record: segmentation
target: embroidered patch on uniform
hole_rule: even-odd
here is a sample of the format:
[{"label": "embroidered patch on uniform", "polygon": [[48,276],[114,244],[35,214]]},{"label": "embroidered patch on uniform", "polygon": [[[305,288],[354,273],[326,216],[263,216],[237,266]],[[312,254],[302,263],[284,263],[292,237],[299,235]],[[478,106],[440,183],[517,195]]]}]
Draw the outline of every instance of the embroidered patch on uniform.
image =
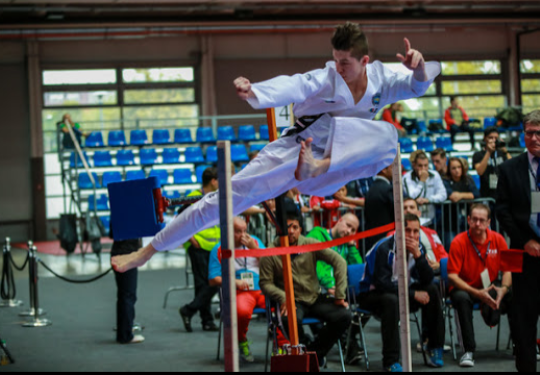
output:
[{"label": "embroidered patch on uniform", "polygon": [[372,99],[372,103],[374,106],[378,106],[380,103],[381,98],[381,94],[376,94]]},{"label": "embroidered patch on uniform", "polygon": [[308,81],[312,79],[311,73],[310,75],[308,72],[305,76]]}]

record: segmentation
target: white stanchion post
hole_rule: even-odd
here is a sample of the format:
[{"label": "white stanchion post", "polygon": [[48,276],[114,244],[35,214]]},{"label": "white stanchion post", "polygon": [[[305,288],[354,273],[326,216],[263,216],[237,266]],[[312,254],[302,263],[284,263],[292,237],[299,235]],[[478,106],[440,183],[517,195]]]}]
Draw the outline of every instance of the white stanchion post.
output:
[{"label": "white stanchion post", "polygon": [[396,233],[395,231],[397,269],[400,319],[401,353],[403,372],[412,372],[412,360],[410,338],[410,320],[408,291],[409,287],[408,282],[408,270],[405,237],[405,228],[403,208],[403,190],[400,146],[398,145],[397,155],[393,165],[393,187],[395,214]]},{"label": "white stanchion post", "polygon": [[217,143],[218,153],[219,210],[220,210],[221,239],[222,261],[221,260],[222,272],[222,317],[224,330],[225,372],[239,372],[239,357],[237,323],[236,291],[234,257],[235,251],[233,221],[233,200],[232,196],[230,142],[228,141],[221,141]]}]

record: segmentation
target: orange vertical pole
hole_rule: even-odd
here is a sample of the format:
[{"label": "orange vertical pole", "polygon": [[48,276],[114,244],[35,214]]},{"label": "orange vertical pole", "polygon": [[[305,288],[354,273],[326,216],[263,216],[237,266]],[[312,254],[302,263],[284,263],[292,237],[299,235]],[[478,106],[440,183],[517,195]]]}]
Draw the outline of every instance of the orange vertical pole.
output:
[{"label": "orange vertical pole", "polygon": [[[289,254],[282,256],[284,282],[286,297],[286,304],[288,316],[289,338],[292,348],[292,354],[298,354],[297,346],[299,345],[299,341],[297,321],[292,272],[291,258]],[[273,108],[269,108],[267,111],[267,117],[269,132],[270,143],[278,139],[277,127],[276,123],[275,112]],[[288,247],[289,245],[287,230],[287,224],[280,215],[276,215],[278,224],[284,231],[280,237],[280,243],[281,247]],[[276,200],[276,206],[281,205],[283,208],[283,204]]]}]

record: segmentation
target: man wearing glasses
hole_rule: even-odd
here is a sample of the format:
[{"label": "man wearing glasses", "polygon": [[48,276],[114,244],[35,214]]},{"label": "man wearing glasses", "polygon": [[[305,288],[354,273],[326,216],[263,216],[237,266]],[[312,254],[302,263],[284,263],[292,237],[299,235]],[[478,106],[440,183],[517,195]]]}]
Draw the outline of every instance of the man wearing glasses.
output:
[{"label": "man wearing glasses", "polygon": [[540,140],[540,110],[535,110],[525,116],[524,121],[525,140],[527,152],[501,165],[498,188],[497,215],[502,228],[509,234],[511,249],[524,249],[523,272],[512,274],[514,289],[514,299],[512,305],[515,306],[516,320],[514,340],[516,351],[516,369],[521,372],[536,372],[537,321],[540,310]]},{"label": "man wearing glasses", "polygon": [[450,297],[459,319],[459,327],[463,341],[464,354],[460,361],[460,367],[473,367],[476,347],[473,322],[473,307],[477,302],[482,304],[482,314],[487,324],[492,327],[498,324],[501,313],[509,312],[509,322],[511,328],[513,323],[512,314],[508,310],[510,306],[510,289],[512,285],[512,274],[508,272],[503,272],[502,283],[496,282],[501,268],[501,251],[508,249],[505,239],[499,234],[490,230],[491,214],[489,207],[483,204],[476,204],[472,206],[468,222],[470,230],[456,236],[451,245],[448,266],[448,275],[450,283]]}]

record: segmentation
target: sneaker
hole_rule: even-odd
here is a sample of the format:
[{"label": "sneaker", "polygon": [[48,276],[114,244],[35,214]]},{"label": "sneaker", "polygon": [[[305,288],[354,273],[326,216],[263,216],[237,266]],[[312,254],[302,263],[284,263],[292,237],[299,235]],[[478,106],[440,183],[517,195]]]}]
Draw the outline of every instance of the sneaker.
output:
[{"label": "sneaker", "polygon": [[219,331],[219,327],[213,322],[208,322],[210,323],[204,323],[202,327],[203,331],[212,332],[217,332]]},{"label": "sneaker", "polygon": [[254,361],[254,357],[251,352],[250,350],[249,343],[250,342],[247,341],[239,343],[239,351],[240,359],[248,363],[253,363]]},{"label": "sneaker", "polygon": [[443,348],[438,348],[440,349],[433,349],[429,351],[427,358],[427,364],[429,367],[436,368],[441,368],[444,366],[443,357]]},{"label": "sneaker", "polygon": [[191,317],[187,312],[185,306],[179,309],[179,313],[181,317],[186,331],[191,333],[192,332],[193,332],[191,324]]},{"label": "sneaker", "polygon": [[140,335],[134,335],[133,339],[131,341],[126,343],[127,344],[136,344],[144,342],[145,340],[144,336]]},{"label": "sneaker", "polygon": [[402,366],[398,363],[396,363],[391,366],[386,368],[384,368],[384,372],[392,372],[399,373],[403,372]]},{"label": "sneaker", "polygon": [[464,367],[469,368],[474,367],[474,363],[473,354],[472,352],[466,352],[462,357],[460,361],[460,367]]}]

